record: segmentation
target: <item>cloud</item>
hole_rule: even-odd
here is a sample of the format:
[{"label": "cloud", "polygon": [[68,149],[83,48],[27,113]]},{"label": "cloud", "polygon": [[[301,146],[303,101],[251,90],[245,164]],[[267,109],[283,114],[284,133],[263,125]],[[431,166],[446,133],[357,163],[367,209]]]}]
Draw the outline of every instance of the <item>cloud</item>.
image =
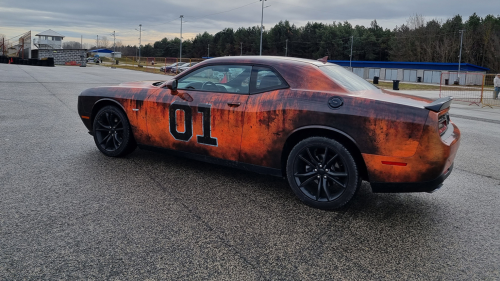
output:
[{"label": "cloud", "polygon": [[[236,28],[260,25],[262,2],[255,0],[214,0],[210,1],[200,0],[175,1],[171,0],[146,0],[140,1],[124,0],[88,1],[60,0],[43,1],[37,0],[1,0],[0,5],[0,32],[9,38],[30,30],[35,34],[50,28],[66,36],[65,40],[79,40],[80,36],[84,36],[84,42],[94,42],[96,35],[109,37],[114,30],[121,41],[127,44],[138,44],[139,31],[136,31],[142,23],[144,31],[142,35],[143,43],[153,42],[162,38],[179,36],[180,28],[180,15],[184,15],[183,38],[189,38],[205,31],[214,33],[228,27]],[[263,4],[270,7],[264,8],[264,25],[269,28],[281,20],[288,20],[299,27],[309,21],[327,23],[348,21],[352,24],[367,25],[375,18],[381,27],[393,29],[397,25],[404,24],[409,16],[417,14],[423,15],[427,20],[434,19],[446,20],[457,14],[461,14],[465,20],[474,12],[481,16],[487,15],[498,6],[498,0],[465,1],[449,0],[438,1],[424,0],[419,1],[399,0],[380,0],[376,1],[360,0],[311,0],[307,1],[291,0],[268,0]]]}]

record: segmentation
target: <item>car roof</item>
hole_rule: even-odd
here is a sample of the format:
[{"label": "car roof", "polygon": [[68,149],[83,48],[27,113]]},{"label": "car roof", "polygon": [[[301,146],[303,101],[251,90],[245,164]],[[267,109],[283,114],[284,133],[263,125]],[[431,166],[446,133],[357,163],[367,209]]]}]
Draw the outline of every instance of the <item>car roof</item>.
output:
[{"label": "car roof", "polygon": [[230,56],[226,57],[220,57],[208,59],[202,62],[204,63],[246,63],[267,64],[271,65],[277,63],[284,64],[282,63],[289,64],[309,64],[317,66],[330,65],[336,65],[331,63],[324,63],[320,61],[316,60],[307,59],[291,57],[273,56]]}]

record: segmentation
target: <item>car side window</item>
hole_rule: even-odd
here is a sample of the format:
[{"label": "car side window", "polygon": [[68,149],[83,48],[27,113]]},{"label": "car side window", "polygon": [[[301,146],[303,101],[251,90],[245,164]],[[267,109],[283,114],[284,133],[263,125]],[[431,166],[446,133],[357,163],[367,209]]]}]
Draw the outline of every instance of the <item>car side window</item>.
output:
[{"label": "car side window", "polygon": [[288,84],[282,79],[280,75],[270,68],[265,67],[255,66],[252,71],[252,78],[254,79],[255,83],[252,88],[252,93],[256,93],[273,90],[279,89],[288,88]]},{"label": "car side window", "polygon": [[178,89],[203,91],[235,93],[242,94],[249,94],[249,85],[252,68],[251,66],[241,65],[211,65],[199,69],[185,76],[178,80]]}]

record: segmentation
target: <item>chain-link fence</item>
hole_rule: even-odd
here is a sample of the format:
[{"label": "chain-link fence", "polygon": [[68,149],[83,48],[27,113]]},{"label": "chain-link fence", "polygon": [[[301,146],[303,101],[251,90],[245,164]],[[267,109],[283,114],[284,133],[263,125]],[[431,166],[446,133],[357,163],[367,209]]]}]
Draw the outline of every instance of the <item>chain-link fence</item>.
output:
[{"label": "chain-link fence", "polygon": [[484,74],[480,73],[460,73],[460,75],[456,73],[442,72],[440,82],[440,97],[452,96],[456,101],[468,102],[470,105],[474,104],[479,106],[481,104],[483,96],[483,85]]}]

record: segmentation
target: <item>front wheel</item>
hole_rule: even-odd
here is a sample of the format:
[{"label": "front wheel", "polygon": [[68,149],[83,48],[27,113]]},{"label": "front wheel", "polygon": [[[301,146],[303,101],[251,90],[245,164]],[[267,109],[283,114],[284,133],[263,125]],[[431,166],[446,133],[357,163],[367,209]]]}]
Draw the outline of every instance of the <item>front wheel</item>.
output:
[{"label": "front wheel", "polygon": [[121,110],[114,106],[106,106],[99,110],[94,119],[93,126],[93,134],[96,145],[101,152],[107,156],[114,157],[119,157],[124,156],[132,152],[137,147],[131,131],[129,122],[125,114]]},{"label": "front wheel", "polygon": [[343,145],[336,141],[328,138],[320,137],[312,137],[299,142],[292,150],[289,155],[286,168],[288,182],[294,192],[302,202],[312,207],[322,209],[337,209],[346,205],[353,198],[361,183],[359,172],[355,160],[347,149]]}]

